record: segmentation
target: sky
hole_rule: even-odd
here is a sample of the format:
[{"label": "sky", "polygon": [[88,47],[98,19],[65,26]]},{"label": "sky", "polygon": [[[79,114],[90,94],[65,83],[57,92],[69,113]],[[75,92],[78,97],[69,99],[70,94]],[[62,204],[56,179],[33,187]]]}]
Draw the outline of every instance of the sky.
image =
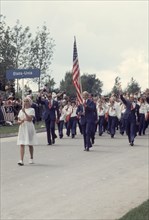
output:
[{"label": "sky", "polygon": [[[132,77],[140,84],[142,92],[149,87],[148,74],[148,0],[114,0],[81,1],[48,1],[27,0],[25,1],[1,0],[0,6],[1,9],[0,14],[6,17],[5,22],[12,27],[16,24],[17,19],[23,27],[29,26],[32,33],[36,32],[37,28],[45,24],[50,32],[50,36],[54,39],[56,46],[54,51],[52,63],[50,67],[51,76],[56,83],[56,88],[59,87],[60,81],[65,78],[65,73],[72,70],[73,49],[74,35],[76,39],[79,63],[81,76],[85,73],[92,74],[96,74],[96,78],[103,82],[102,94],[106,94],[111,91],[117,76],[119,76],[121,80],[122,89],[126,88]],[[33,90],[37,90],[35,86]]]}]

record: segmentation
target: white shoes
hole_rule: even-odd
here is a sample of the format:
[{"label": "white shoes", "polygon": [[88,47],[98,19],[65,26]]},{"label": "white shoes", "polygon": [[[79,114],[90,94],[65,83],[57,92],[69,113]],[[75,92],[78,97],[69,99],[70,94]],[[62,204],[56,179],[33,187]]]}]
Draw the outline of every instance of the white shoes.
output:
[{"label": "white shoes", "polygon": [[[21,159],[18,163],[19,166],[23,166],[24,164],[22,160]],[[33,159],[29,159],[29,164],[34,164],[34,163]]]},{"label": "white shoes", "polygon": [[18,163],[19,166],[23,166],[24,164],[22,160],[21,159]]},{"label": "white shoes", "polygon": [[34,163],[33,159],[29,159],[29,164],[34,164]]}]

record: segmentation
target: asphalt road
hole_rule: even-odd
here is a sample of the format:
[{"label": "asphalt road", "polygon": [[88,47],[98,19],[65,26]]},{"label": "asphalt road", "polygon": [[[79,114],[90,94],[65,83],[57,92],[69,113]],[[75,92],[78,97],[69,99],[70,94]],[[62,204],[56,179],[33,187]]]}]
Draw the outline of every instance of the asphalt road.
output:
[{"label": "asphalt road", "polygon": [[21,167],[17,165],[19,158],[19,148],[16,144],[16,137],[2,138],[0,140],[1,154],[1,220],[44,220],[61,219],[65,220],[70,219],[95,219],[110,220],[117,219],[123,215],[129,210],[140,204],[148,198],[149,157],[148,144],[148,135],[136,137],[134,148],[128,145],[128,141],[126,136],[122,136],[117,133],[113,140],[108,134],[104,134],[102,137],[96,136],[94,147],[88,152],[83,151],[83,141],[82,137],[79,133],[75,139],[66,136],[62,139],[56,138],[56,145],[47,146],[46,137],[46,133],[37,133],[39,144],[35,149],[34,160],[36,164],[28,165],[29,154],[27,146],[24,161],[25,165]]}]

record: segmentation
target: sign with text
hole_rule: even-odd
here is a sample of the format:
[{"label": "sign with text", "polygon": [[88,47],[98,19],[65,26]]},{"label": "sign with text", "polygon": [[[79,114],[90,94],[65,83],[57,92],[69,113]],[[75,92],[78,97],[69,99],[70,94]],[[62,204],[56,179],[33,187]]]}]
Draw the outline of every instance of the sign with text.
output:
[{"label": "sign with text", "polygon": [[40,77],[40,69],[9,69],[11,70],[6,70],[6,77],[8,80],[17,79],[29,78],[33,78]]}]

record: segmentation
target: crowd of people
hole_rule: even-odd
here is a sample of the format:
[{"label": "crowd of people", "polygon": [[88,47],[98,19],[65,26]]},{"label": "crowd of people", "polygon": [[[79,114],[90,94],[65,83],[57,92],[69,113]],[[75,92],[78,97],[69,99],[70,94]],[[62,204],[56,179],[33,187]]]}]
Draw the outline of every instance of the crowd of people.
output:
[{"label": "crowd of people", "polygon": [[[55,144],[55,140],[57,137],[55,130],[57,124],[59,138],[62,139],[64,135],[73,138],[77,135],[77,126],[82,135],[84,143],[84,151],[89,151],[93,145],[95,140],[95,134],[102,136],[105,131],[109,134],[110,138],[114,138],[117,129],[121,135],[127,134],[130,146],[134,146],[134,141],[136,136],[144,135],[149,124],[149,97],[143,94],[138,97],[138,96],[131,94],[130,95],[121,93],[123,92],[119,88],[119,95],[111,95],[111,97],[95,97],[86,91],[82,92],[83,103],[78,103],[77,99],[71,98],[64,93],[55,94],[54,92],[50,93],[44,89],[39,92],[35,99],[32,94],[27,95],[24,100],[16,99],[12,96],[10,96],[5,100],[0,96],[0,125],[19,123],[19,129],[17,145],[20,145],[20,158],[19,165],[23,165],[24,149],[25,144],[29,146],[30,156],[30,163],[33,163],[33,145],[37,145],[36,131],[35,133],[34,123],[44,120],[47,134],[47,144],[50,145]],[[66,129],[66,133],[64,133],[64,129]]]}]

